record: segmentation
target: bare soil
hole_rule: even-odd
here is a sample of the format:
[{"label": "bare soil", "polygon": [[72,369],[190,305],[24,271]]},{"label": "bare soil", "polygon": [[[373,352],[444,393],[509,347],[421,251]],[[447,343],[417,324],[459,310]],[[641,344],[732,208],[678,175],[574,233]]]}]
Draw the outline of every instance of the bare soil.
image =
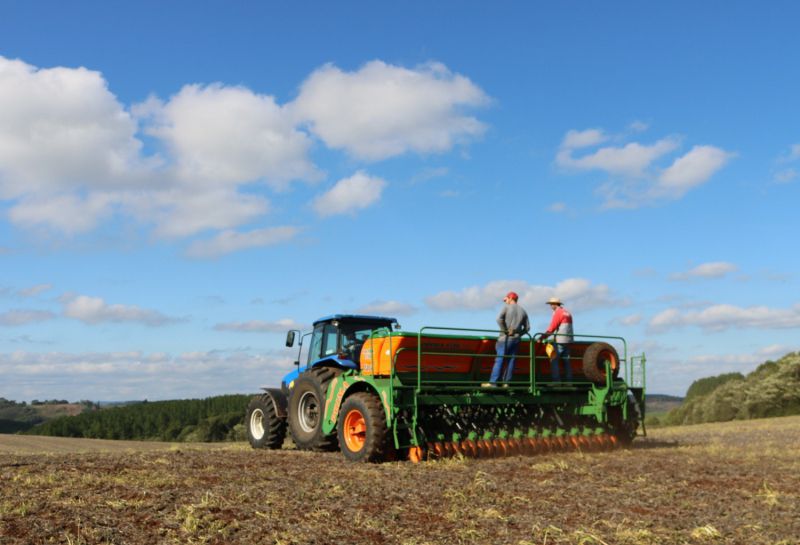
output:
[{"label": "bare soil", "polygon": [[14,443],[18,436],[0,436],[0,542],[4,545],[58,543],[71,544],[144,544],[181,543],[250,544],[538,544],[800,544],[800,416],[776,419],[656,429],[645,439],[637,438],[632,449],[609,452],[568,453],[486,460],[450,459],[413,465],[407,461],[365,466],[346,462],[339,453],[323,454],[291,450],[256,451],[240,443],[219,446],[152,443],[89,442],[27,437],[28,443]]}]

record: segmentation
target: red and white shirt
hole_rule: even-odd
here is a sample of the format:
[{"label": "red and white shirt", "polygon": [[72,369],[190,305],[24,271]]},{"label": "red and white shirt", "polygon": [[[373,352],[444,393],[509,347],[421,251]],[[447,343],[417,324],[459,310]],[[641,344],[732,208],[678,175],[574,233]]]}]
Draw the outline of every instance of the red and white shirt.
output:
[{"label": "red and white shirt", "polygon": [[562,343],[571,342],[573,339],[573,319],[571,313],[563,307],[558,307],[553,314],[551,322],[546,332],[548,335],[557,332],[554,339],[556,343]]}]

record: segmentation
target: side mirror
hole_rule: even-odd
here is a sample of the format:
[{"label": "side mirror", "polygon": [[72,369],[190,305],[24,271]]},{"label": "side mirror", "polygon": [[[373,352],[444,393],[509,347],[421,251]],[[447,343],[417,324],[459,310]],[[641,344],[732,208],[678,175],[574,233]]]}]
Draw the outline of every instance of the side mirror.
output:
[{"label": "side mirror", "polygon": [[295,341],[296,333],[294,330],[290,330],[287,334],[286,341],[286,345],[287,347],[291,347],[293,346]]},{"label": "side mirror", "polygon": [[402,326],[399,323],[395,322],[394,325],[394,329],[396,330],[400,330]]}]

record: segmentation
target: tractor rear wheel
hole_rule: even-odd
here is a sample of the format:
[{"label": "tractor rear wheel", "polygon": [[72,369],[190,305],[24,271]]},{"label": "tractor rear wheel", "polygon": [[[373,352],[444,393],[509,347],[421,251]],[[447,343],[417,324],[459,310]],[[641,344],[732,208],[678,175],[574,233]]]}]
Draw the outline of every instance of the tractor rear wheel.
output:
[{"label": "tractor rear wheel", "polygon": [[295,381],[289,401],[289,427],[293,441],[300,450],[335,450],[336,442],[336,435],[325,436],[322,427],[325,414],[325,405],[328,387],[331,381],[342,372],[338,368],[318,367],[300,375]]},{"label": "tractor rear wheel", "polygon": [[346,399],[341,408],[338,420],[338,436],[340,449],[348,460],[356,462],[380,462],[385,459],[387,451],[387,429],[385,413],[379,398],[375,394],[367,392],[357,392]]},{"label": "tractor rear wheel", "polygon": [[586,350],[583,357],[583,373],[586,378],[597,384],[603,384],[607,381],[605,362],[609,361],[613,379],[618,376],[620,364],[618,354],[614,347],[607,343],[601,342],[591,343]]},{"label": "tractor rear wheel", "polygon": [[273,399],[269,395],[263,394],[252,398],[248,406],[245,419],[248,441],[253,448],[280,449],[286,436],[286,419],[278,417]]}]

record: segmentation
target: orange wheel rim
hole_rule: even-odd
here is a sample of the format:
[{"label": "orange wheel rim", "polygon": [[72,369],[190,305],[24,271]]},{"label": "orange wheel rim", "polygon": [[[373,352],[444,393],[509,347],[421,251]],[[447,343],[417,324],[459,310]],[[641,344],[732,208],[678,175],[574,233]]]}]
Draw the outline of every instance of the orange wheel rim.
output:
[{"label": "orange wheel rim", "polygon": [[408,454],[409,460],[413,463],[418,463],[422,460],[423,456],[423,452],[421,448],[416,446],[410,448]]},{"label": "orange wheel rim", "polygon": [[358,452],[363,448],[366,440],[366,421],[363,414],[357,409],[352,409],[346,414],[344,422],[344,437],[347,448],[352,452]]},{"label": "orange wheel rim", "polygon": [[609,351],[604,351],[600,353],[600,361],[603,362],[607,359],[609,361],[611,370],[616,371],[618,366],[618,362],[613,352]]}]

